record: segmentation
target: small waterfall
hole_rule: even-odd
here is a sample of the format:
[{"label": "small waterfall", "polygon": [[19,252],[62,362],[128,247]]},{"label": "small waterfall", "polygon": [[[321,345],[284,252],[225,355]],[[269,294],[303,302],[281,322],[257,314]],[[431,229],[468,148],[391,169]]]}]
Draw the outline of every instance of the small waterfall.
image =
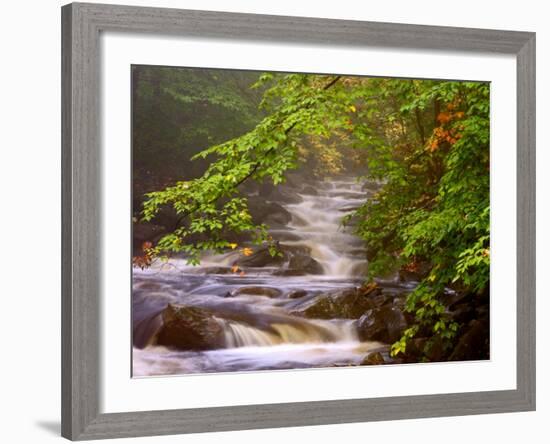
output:
[{"label": "small waterfall", "polygon": [[273,346],[283,344],[306,344],[325,343],[346,342],[357,341],[357,333],[354,322],[344,321],[336,324],[326,321],[313,321],[304,319],[297,321],[294,319],[292,323],[274,323],[269,326],[269,330],[261,329],[237,322],[231,321],[223,321],[225,335],[226,347],[231,348],[235,347],[258,346]]},{"label": "small waterfall", "polygon": [[353,254],[353,249],[361,244],[357,238],[346,230],[341,223],[344,216],[363,204],[366,199],[366,193],[361,189],[361,185],[354,181],[337,180],[329,182],[321,182],[317,190],[317,195],[301,194],[303,201],[297,204],[288,204],[284,205],[293,217],[288,231],[300,238],[300,240],[284,242],[285,244],[310,248],[312,258],[322,265],[325,275],[339,277],[353,277],[359,269],[364,269],[366,265],[366,259]]},{"label": "small waterfall", "polygon": [[225,329],[225,335],[226,347],[230,348],[248,346],[266,346],[275,345],[283,342],[275,335],[250,326],[235,322],[226,322],[224,327]]}]

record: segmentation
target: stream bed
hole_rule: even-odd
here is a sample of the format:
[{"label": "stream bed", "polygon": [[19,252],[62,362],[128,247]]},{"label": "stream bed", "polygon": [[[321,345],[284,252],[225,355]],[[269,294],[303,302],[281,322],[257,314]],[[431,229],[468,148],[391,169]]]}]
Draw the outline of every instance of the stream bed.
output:
[{"label": "stream bed", "polygon": [[[379,351],[387,355],[387,346],[377,341],[360,341],[357,329],[357,319],[341,317],[326,319],[306,317],[300,314],[326,294],[361,286],[367,267],[362,241],[341,225],[342,217],[361,205],[374,192],[351,179],[340,179],[310,184],[297,194],[302,201],[295,203],[278,202],[291,216],[289,223],[272,226],[271,235],[287,248],[306,252],[317,268],[314,274],[293,275],[289,262],[258,267],[242,266],[243,274],[227,272],[239,257],[238,251],[203,258],[200,266],[186,265],[185,259],[171,259],[167,262],[156,262],[149,269],[134,268],[132,304],[133,334],[133,376],[264,370],[359,365],[370,352]],[[160,314],[170,304],[182,304],[216,313],[215,320],[222,334],[219,346],[212,349],[196,351],[181,350],[156,343],[154,336],[160,325]],[[398,291],[412,288],[416,284],[392,282]]]}]

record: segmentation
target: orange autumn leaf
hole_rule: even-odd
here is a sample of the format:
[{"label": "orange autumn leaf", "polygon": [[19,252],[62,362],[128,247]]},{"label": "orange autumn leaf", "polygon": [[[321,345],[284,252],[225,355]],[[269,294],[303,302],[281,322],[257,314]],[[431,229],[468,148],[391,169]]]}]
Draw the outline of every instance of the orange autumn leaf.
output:
[{"label": "orange autumn leaf", "polygon": [[443,124],[449,122],[451,119],[451,115],[450,113],[442,112],[437,116],[437,120],[441,123]]},{"label": "orange autumn leaf", "polygon": [[253,254],[253,250],[250,248],[246,247],[241,250],[241,253],[245,256],[251,256]]},{"label": "orange autumn leaf", "polygon": [[240,269],[238,265],[235,265],[231,267],[231,271],[234,273],[237,273]]},{"label": "orange autumn leaf", "polygon": [[447,134],[449,133],[444,129],[441,127],[437,127],[432,131],[434,131],[434,135],[435,135],[438,137],[445,137],[446,133]]},{"label": "orange autumn leaf", "polygon": [[413,261],[403,266],[403,270],[410,272],[418,272],[419,270],[419,264],[415,261]]},{"label": "orange autumn leaf", "polygon": [[143,255],[133,257],[132,260],[133,265],[143,269],[150,267],[153,261],[154,252],[153,251],[153,243],[148,241],[143,242],[141,247],[143,252]]},{"label": "orange autumn leaf", "polygon": [[142,269],[148,268],[152,264],[152,260],[151,256],[147,255],[142,255],[144,256],[133,256],[132,261],[133,265],[138,267]]}]

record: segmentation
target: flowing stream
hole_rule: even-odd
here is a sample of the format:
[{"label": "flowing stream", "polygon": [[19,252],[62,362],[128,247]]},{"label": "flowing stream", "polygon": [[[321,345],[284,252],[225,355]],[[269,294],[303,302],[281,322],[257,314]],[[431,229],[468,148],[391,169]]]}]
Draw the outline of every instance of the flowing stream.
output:
[{"label": "flowing stream", "polygon": [[[133,376],[210,372],[218,372],[356,365],[371,351],[380,348],[381,344],[374,342],[362,342],[358,339],[355,319],[307,319],[291,313],[307,304],[324,292],[359,286],[367,265],[361,241],[341,225],[341,218],[365,201],[368,193],[353,179],[341,179],[315,183],[309,192],[298,193],[303,201],[295,204],[281,204],[293,217],[286,226],[271,229],[273,237],[288,246],[309,248],[311,257],[322,266],[322,274],[298,276],[275,275],[276,267],[248,268],[243,276],[234,273],[216,274],[216,269],[231,266],[238,256],[238,252],[204,258],[199,267],[188,266],[183,259],[156,263],[149,269],[133,271],[133,306],[134,344],[141,343],[133,351]],[[215,319],[223,328],[224,346],[216,350],[202,351],[181,351],[147,343],[160,321],[158,313],[169,303],[176,303],[205,308],[228,314]],[[269,288],[268,295],[259,289]]]}]

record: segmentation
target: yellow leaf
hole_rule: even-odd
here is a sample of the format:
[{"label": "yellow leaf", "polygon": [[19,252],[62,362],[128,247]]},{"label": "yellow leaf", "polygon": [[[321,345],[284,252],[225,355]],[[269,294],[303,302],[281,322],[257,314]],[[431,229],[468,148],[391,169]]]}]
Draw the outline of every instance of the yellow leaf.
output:
[{"label": "yellow leaf", "polygon": [[238,245],[237,243],[230,243],[229,246],[231,249],[235,249]]},{"label": "yellow leaf", "polygon": [[349,109],[354,113],[357,111],[356,107],[354,105],[350,105]]},{"label": "yellow leaf", "polygon": [[251,256],[253,254],[253,250],[250,248],[246,247],[241,250],[242,254],[246,256]]}]

